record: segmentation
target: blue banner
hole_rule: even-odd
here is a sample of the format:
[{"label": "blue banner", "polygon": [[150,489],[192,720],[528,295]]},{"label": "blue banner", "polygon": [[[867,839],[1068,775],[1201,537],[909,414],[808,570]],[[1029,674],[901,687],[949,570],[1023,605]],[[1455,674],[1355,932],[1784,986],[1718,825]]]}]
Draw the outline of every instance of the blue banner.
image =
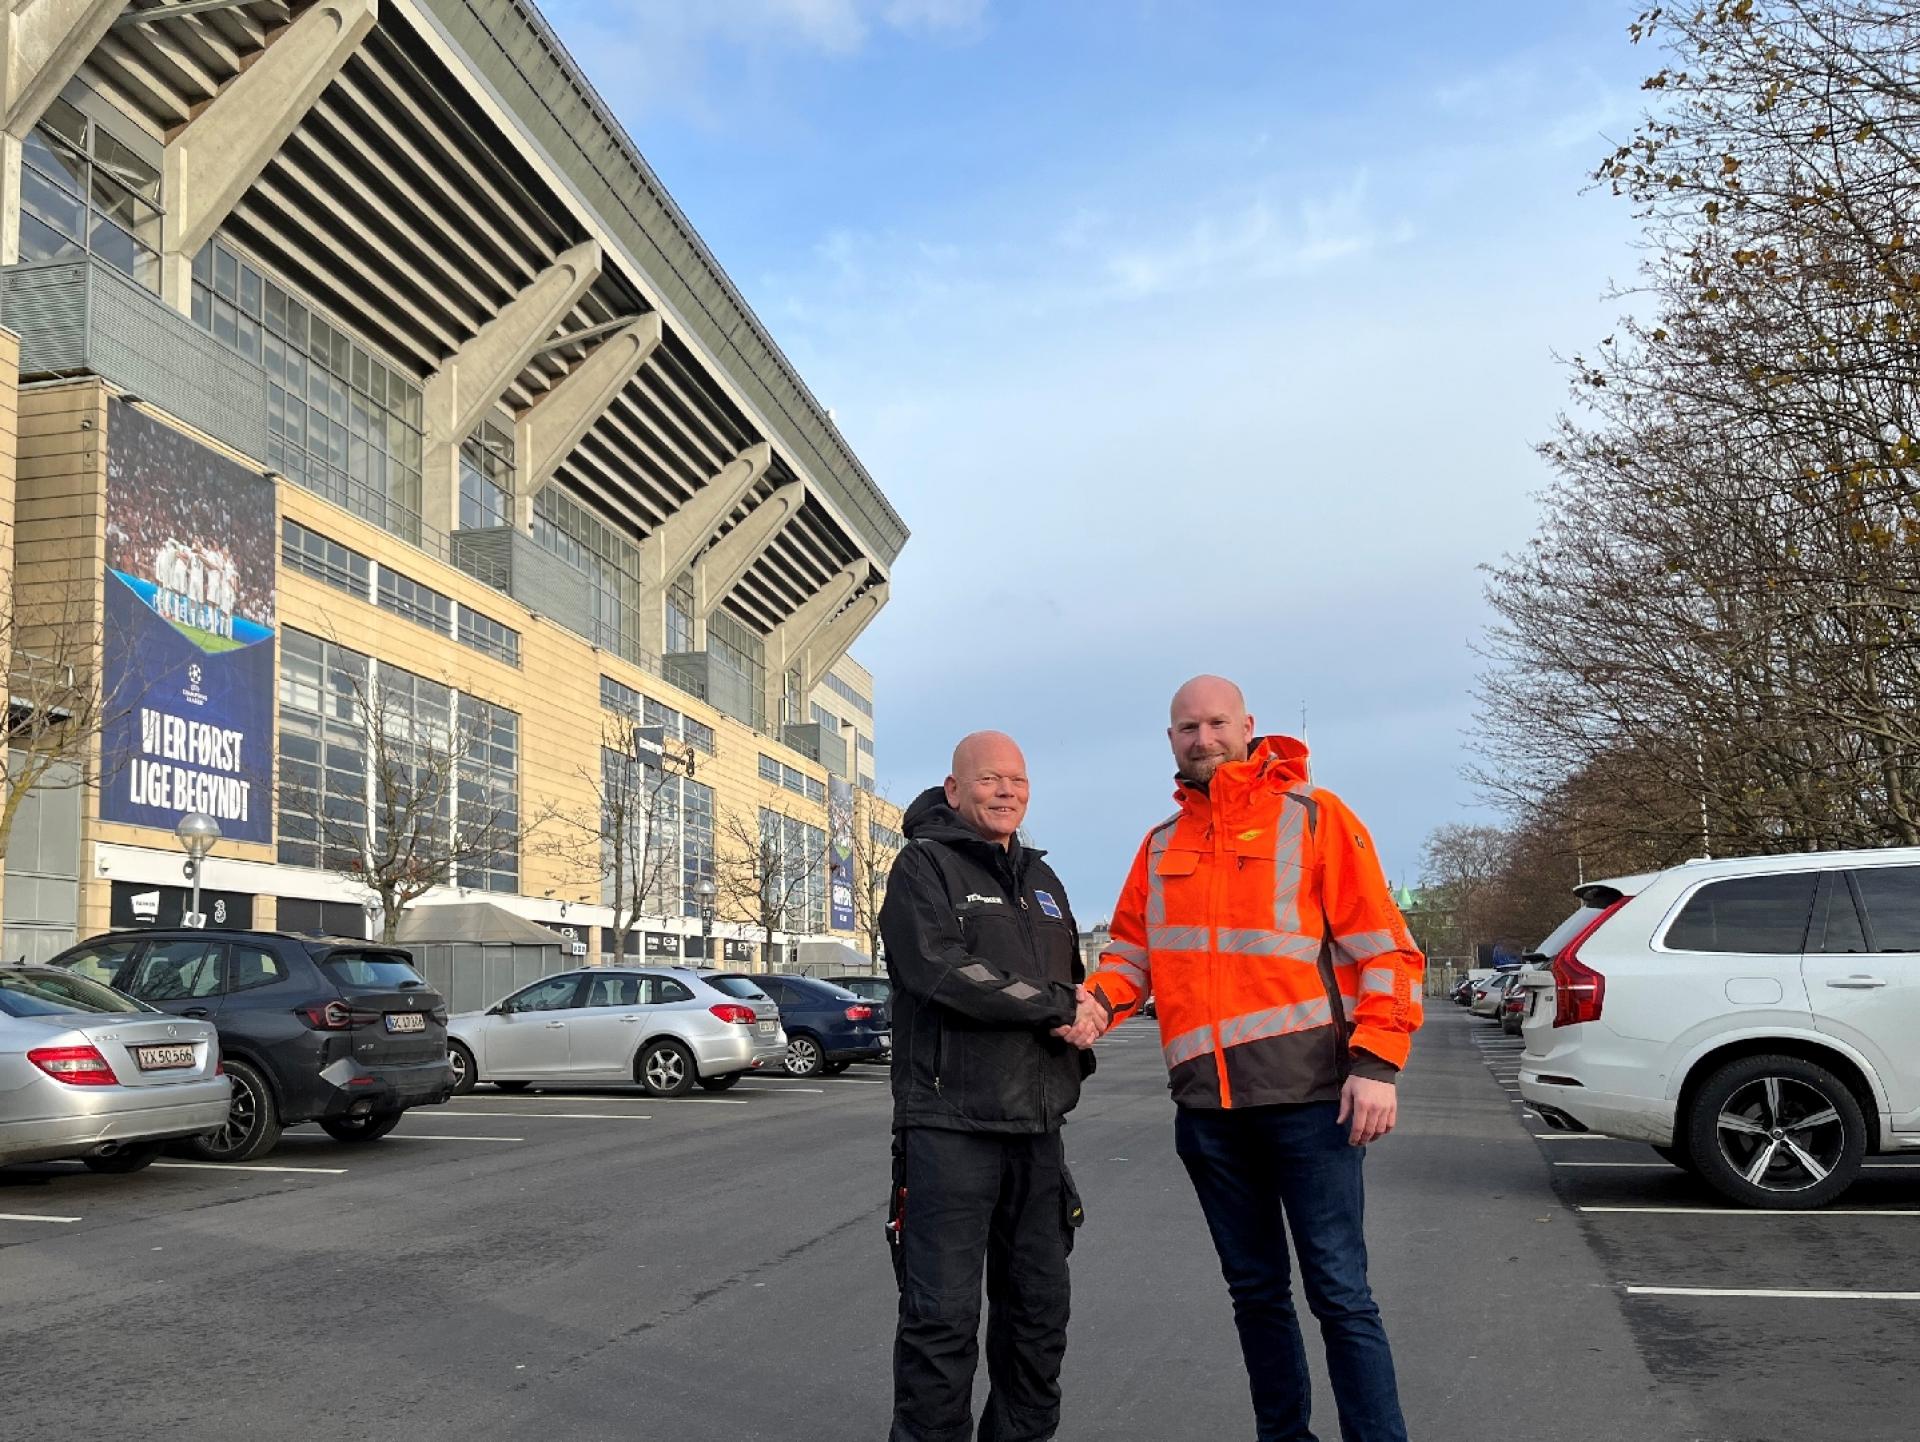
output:
[{"label": "blue banner", "polygon": [[224,838],[255,842],[272,841],[276,517],[274,483],[116,399],[109,414],[107,473],[107,568],[104,603],[102,820],[171,830],[187,812],[203,812],[218,821]]},{"label": "blue banner", "polygon": [[850,931],[855,927],[853,860],[853,792],[849,782],[830,775],[828,779],[830,927],[835,930]]}]

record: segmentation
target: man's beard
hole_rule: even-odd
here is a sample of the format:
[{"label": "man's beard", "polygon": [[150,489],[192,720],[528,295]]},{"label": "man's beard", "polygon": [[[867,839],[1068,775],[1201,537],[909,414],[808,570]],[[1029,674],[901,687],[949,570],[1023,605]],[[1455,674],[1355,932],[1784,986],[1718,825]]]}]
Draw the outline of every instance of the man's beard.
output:
[{"label": "man's beard", "polygon": [[1203,784],[1209,781],[1220,766],[1227,763],[1231,758],[1227,753],[1222,752],[1195,759],[1190,758],[1181,768],[1181,773],[1186,779]]}]

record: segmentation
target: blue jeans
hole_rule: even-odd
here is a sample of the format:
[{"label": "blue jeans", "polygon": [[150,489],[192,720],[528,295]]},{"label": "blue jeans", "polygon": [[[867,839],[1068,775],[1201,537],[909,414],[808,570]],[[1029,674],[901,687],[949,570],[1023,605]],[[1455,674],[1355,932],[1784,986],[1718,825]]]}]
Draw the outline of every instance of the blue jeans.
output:
[{"label": "blue jeans", "polygon": [[1336,1122],[1338,1104],[1329,1102],[1220,1111],[1178,1109],[1176,1148],[1195,1186],[1230,1290],[1256,1417],[1258,1442],[1316,1442],[1310,1425],[1311,1385],[1303,1339],[1292,1296],[1288,1231],[1292,1236],[1308,1306],[1320,1324],[1343,1442],[1407,1442],[1388,1341],[1367,1281],[1363,1217],[1363,1149],[1349,1146],[1346,1127]]}]

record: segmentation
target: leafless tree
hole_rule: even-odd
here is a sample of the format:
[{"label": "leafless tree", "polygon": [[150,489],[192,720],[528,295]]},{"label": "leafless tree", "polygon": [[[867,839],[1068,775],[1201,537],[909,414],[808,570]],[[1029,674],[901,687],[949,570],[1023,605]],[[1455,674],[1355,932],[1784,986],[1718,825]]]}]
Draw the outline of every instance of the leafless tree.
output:
[{"label": "leafless tree", "polygon": [[679,915],[682,854],[678,797],[670,783],[693,772],[692,748],[672,743],[652,758],[637,750],[631,721],[607,716],[595,764],[575,767],[576,781],[589,800],[580,809],[554,808],[543,814],[535,849],[595,882],[592,899],[610,906],[613,916],[611,955],[616,962],[625,958],[645,915]]},{"label": "leafless tree", "polygon": [[901,816],[886,800],[884,794],[857,791],[852,831],[853,903],[856,930],[864,939],[868,956],[877,964],[881,955],[880,913],[891,868],[905,841],[898,831]]},{"label": "leafless tree", "polygon": [[15,822],[29,795],[97,787],[102,781],[100,766],[113,766],[112,759],[95,760],[105,728],[139,702],[140,697],[106,692],[99,662],[104,638],[95,574],[63,556],[17,562],[12,528],[0,525],[0,652],[5,656],[8,692],[0,791],[0,860],[6,856]]},{"label": "leafless tree", "polygon": [[1489,598],[1498,619],[1485,647],[1478,780],[1522,818],[1569,806],[1581,814],[1587,847],[1660,861],[1700,852],[1920,843],[1920,532],[1920,245],[1920,187],[1920,6],[1883,0],[1726,0],[1647,13],[1631,28],[1635,42],[1664,46],[1666,63],[1646,83],[1657,109],[1597,169],[1598,182],[1634,203],[1646,229],[1646,256],[1629,319],[1571,370],[1579,409],[1541,450],[1556,472],[1533,543],[1490,569]]},{"label": "leafless tree", "polygon": [[761,807],[757,815],[741,810],[725,810],[719,818],[715,864],[716,906],[725,918],[757,927],[762,932],[763,964],[772,965],[776,932],[804,930],[810,920],[804,913],[813,887],[825,888],[826,834],[822,829],[793,817],[780,808]]},{"label": "leafless tree", "polygon": [[491,705],[442,684],[385,664],[373,669],[352,652],[335,648],[329,681],[335,702],[344,706],[354,741],[365,766],[366,802],[326,794],[316,775],[282,766],[278,795],[282,814],[311,819],[318,833],[323,864],[370,890],[380,906],[383,941],[395,941],[402,913],[419,898],[470,870],[496,865],[518,849],[522,840],[517,789],[502,785],[485,764],[500,721]]}]

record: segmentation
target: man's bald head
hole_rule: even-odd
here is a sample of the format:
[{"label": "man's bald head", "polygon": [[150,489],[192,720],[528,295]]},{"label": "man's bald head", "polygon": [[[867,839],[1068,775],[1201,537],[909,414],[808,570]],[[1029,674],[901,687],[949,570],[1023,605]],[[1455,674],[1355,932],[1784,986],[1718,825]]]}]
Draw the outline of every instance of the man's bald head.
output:
[{"label": "man's bald head", "polygon": [[1254,734],[1254,723],[1240,688],[1228,679],[1213,675],[1198,675],[1177,690],[1170,706],[1169,739],[1179,775],[1204,784],[1220,765],[1248,758]]},{"label": "man's bald head", "polygon": [[987,840],[1006,846],[1018,831],[1028,807],[1029,785],[1023,753],[1011,737],[996,731],[980,731],[964,737],[955,748],[951,773],[945,781],[946,800],[966,825]]}]

